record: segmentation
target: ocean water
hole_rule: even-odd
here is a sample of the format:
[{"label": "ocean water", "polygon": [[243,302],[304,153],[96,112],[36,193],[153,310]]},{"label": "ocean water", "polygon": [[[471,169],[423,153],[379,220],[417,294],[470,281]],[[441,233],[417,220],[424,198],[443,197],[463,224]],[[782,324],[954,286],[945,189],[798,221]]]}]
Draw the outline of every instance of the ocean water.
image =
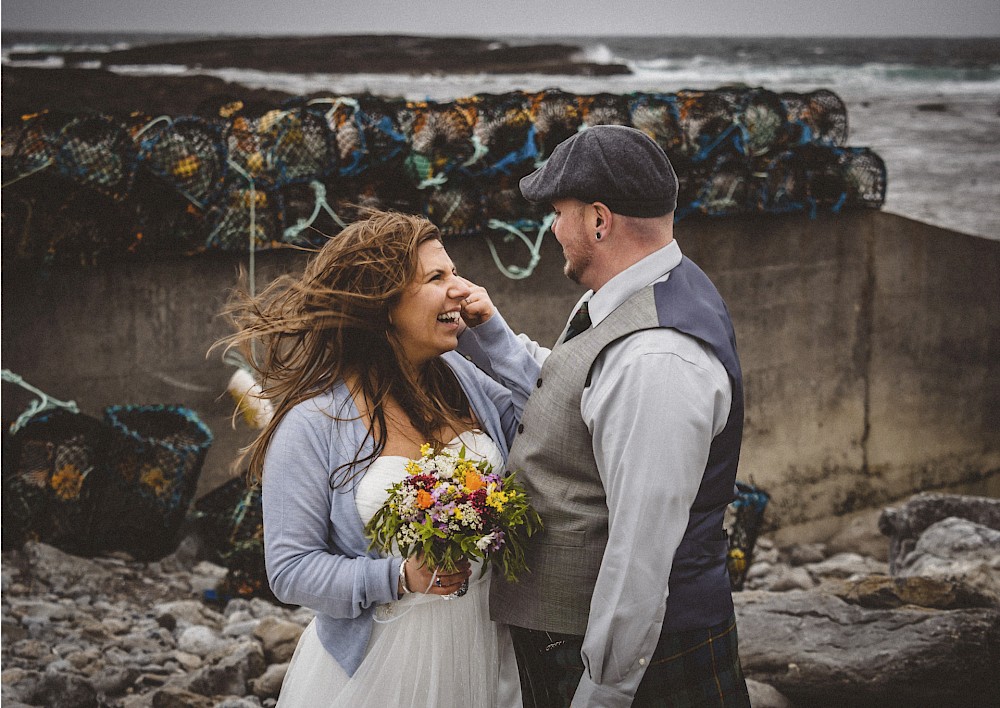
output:
[{"label": "ocean water", "polygon": [[[889,176],[885,210],[932,224],[991,239],[1000,239],[1000,38],[795,38],[629,37],[495,37],[510,44],[561,43],[579,47],[580,61],[627,64],[631,74],[606,77],[517,74],[433,75],[339,74],[333,66],[329,73],[301,74],[247,70],[237,66],[212,71],[181,66],[115,66],[111,71],[139,75],[209,74],[250,88],[268,88],[299,94],[327,91],[334,95],[363,92],[421,100],[445,101],[473,94],[552,88],[578,93],[674,92],[683,89],[710,89],[734,83],[780,91],[808,92],[822,87],[838,94],[848,107],[849,146],[870,147],[884,159]],[[56,57],[13,62],[8,57],[15,51],[38,51],[85,47],[97,51],[140,44],[192,39],[193,35],[51,34],[4,33],[1,50],[4,65],[62,66]]]}]

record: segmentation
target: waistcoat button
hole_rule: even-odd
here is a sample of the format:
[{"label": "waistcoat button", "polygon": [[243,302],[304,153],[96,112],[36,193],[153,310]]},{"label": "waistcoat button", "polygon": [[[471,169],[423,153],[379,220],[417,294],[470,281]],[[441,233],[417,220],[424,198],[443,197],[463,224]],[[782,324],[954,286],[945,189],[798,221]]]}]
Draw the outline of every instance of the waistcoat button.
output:
[{"label": "waistcoat button", "polygon": [[541,388],[542,386],[542,378],[538,378],[536,382],[536,386],[537,388]]},{"label": "waistcoat button", "polygon": [[520,423],[518,426],[517,431],[519,434],[524,432],[524,427],[523,423]]}]

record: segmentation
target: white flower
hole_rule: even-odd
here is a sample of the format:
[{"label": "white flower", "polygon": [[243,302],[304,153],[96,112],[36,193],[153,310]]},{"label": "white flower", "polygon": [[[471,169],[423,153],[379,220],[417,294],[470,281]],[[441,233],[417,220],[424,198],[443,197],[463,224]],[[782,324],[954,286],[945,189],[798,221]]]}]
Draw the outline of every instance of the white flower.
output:
[{"label": "white flower", "polygon": [[449,479],[453,478],[455,472],[456,462],[451,456],[439,455],[434,460],[434,465],[438,471],[438,476],[443,479]]},{"label": "white flower", "polygon": [[491,532],[483,537],[476,541],[476,547],[481,551],[485,551],[493,542],[495,538],[495,532]]}]

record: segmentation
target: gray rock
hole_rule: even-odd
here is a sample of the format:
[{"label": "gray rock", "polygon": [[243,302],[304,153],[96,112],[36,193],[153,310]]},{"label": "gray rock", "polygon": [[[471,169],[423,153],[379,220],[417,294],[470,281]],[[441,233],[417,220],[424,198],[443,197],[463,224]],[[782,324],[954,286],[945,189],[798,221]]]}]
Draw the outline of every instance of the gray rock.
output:
[{"label": "gray rock", "polygon": [[264,654],[269,664],[283,663],[289,661],[304,629],[296,623],[272,617],[263,618],[252,634],[260,640]]},{"label": "gray rock", "polygon": [[103,668],[90,677],[90,682],[98,693],[108,696],[115,696],[123,694],[132,686],[140,674],[139,670],[133,667],[112,666]]},{"label": "gray rock", "polygon": [[86,594],[100,594],[107,591],[108,585],[114,582],[115,576],[96,562],[68,554],[46,544],[30,541],[25,543],[22,551],[30,566],[34,579],[44,584],[54,592],[73,597]]},{"label": "gray rock", "polygon": [[910,498],[903,506],[884,508],[878,523],[881,533],[890,537],[889,558],[890,570],[894,575],[898,561],[913,550],[920,535],[930,526],[949,517],[966,519],[1000,532],[1000,499],[959,495],[928,494],[922,493]]},{"label": "gray rock", "polygon": [[181,651],[203,657],[228,644],[212,628],[196,625],[184,629],[178,638],[177,646]]},{"label": "gray rock", "polygon": [[792,703],[776,689],[772,686],[749,679],[746,682],[750,699],[750,703],[753,708],[794,708]]},{"label": "gray rock", "polygon": [[791,565],[798,566],[822,562],[827,556],[825,544],[819,543],[811,543],[794,546],[788,550],[788,560]]},{"label": "gray rock", "polygon": [[253,694],[261,698],[277,698],[289,665],[286,661],[286,663],[274,664],[268,666],[264,673],[257,678],[250,681],[250,688]]},{"label": "gray rock", "polygon": [[189,691],[167,686],[159,689],[151,694],[149,705],[153,708],[211,708],[216,704],[212,699]]},{"label": "gray rock", "polygon": [[892,577],[881,575],[871,576],[826,584],[823,589],[850,603],[872,608],[896,608],[908,605],[938,609],[957,609],[995,606],[994,599],[959,581],[918,576],[912,577]]},{"label": "gray rock", "polygon": [[82,677],[64,670],[54,670],[51,664],[47,669],[35,697],[35,701],[45,706],[57,706],[61,708],[97,708],[97,692],[92,684]]},{"label": "gray rock", "polygon": [[856,553],[845,553],[837,554],[819,563],[811,564],[806,567],[810,575],[817,580],[829,578],[848,578],[854,576],[862,577],[873,574],[885,574],[889,571],[887,564],[875,560]]},{"label": "gray rock", "polygon": [[31,704],[38,693],[42,683],[43,674],[37,671],[18,668],[8,668],[3,670],[0,680],[2,687],[2,704],[7,705],[8,701]]},{"label": "gray rock", "polygon": [[816,586],[813,578],[806,568],[782,566],[769,575],[761,588],[777,592],[795,590],[807,590]]},{"label": "gray rock", "polygon": [[902,577],[922,576],[961,581],[982,593],[994,597],[996,604],[1000,605],[1000,531],[964,519],[949,517],[930,526],[921,534],[913,550],[898,560],[895,573]]},{"label": "gray rock", "polygon": [[847,603],[834,596],[816,590],[781,593],[750,591],[734,595],[739,623],[741,661],[747,676],[772,686],[797,705],[821,708],[876,705],[913,706],[985,706],[1000,689],[994,658],[1000,654],[1000,611],[994,608],[940,611],[919,608],[869,609]]},{"label": "gray rock", "polygon": [[237,697],[228,697],[223,700],[216,703],[214,708],[261,708],[261,703],[257,698],[252,696],[246,697]]},{"label": "gray rock", "polygon": [[256,641],[244,640],[220,652],[218,656],[208,657],[213,663],[198,670],[188,684],[190,690],[206,696],[225,695],[235,695],[240,696],[248,694],[248,682],[262,674],[266,667],[263,651]]}]

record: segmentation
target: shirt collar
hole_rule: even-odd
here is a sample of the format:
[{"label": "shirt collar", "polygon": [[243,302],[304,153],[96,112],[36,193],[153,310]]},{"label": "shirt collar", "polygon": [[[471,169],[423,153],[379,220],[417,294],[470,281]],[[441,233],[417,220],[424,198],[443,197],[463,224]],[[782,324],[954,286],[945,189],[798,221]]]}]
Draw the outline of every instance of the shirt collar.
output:
[{"label": "shirt collar", "polygon": [[580,301],[589,299],[589,312],[593,326],[597,325],[636,292],[653,283],[665,279],[669,272],[681,262],[682,254],[677,240],[652,253],[615,276],[595,293],[588,292]]}]

